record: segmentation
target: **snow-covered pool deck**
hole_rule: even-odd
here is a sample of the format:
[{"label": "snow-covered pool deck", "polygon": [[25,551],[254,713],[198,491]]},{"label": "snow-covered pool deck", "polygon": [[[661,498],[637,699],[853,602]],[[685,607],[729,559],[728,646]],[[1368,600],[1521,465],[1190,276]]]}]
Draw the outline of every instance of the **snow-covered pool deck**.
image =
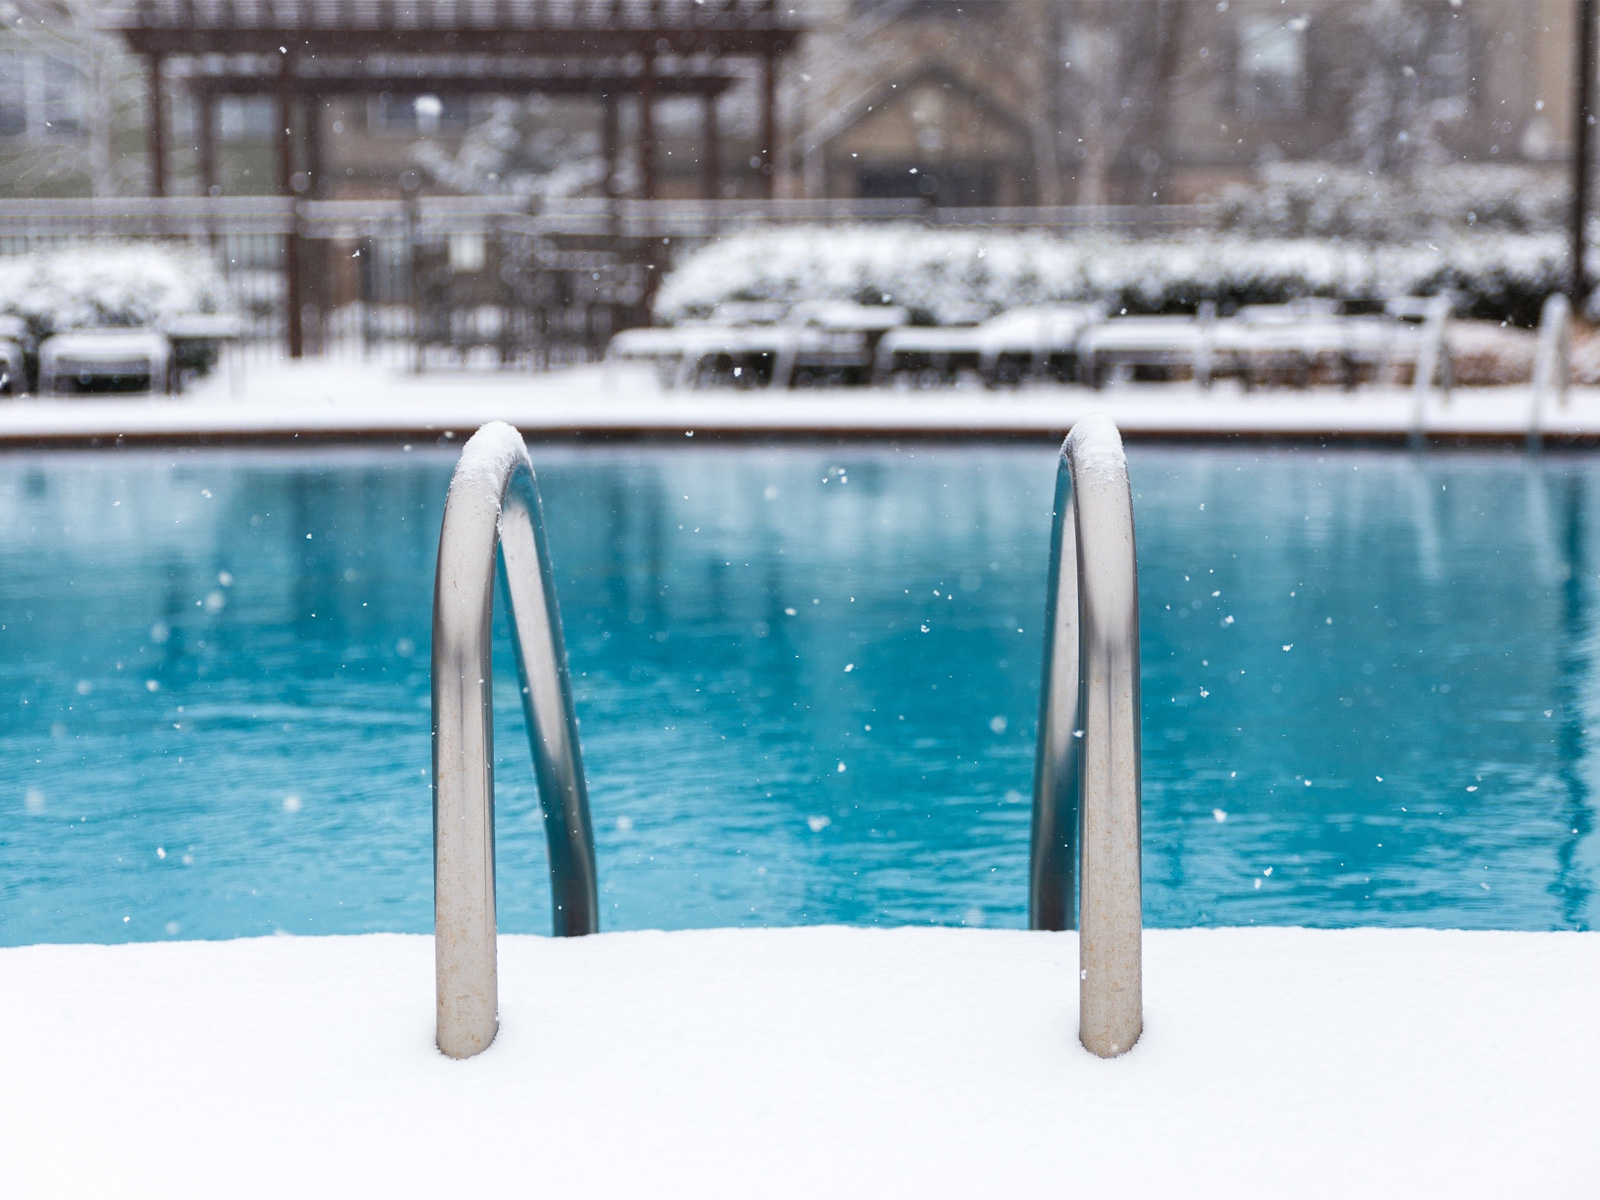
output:
[{"label": "snow-covered pool deck", "polygon": [[[1069,387],[912,391],[849,389],[786,392],[662,389],[648,369],[588,367],[537,375],[519,372],[437,371],[418,376],[379,365],[311,360],[298,364],[276,362],[218,376],[179,398],[0,399],[0,446],[134,444],[140,442],[293,442],[299,440],[435,440],[448,431],[465,435],[491,419],[510,421],[531,438],[720,436],[725,437],[1058,437],[1091,410],[1109,413],[1129,438],[1258,438],[1306,441],[1404,441],[1413,425],[1414,403],[1409,390],[1241,392],[1229,383],[1206,393],[1187,385],[1117,387],[1099,392]],[[1425,418],[1430,439],[1447,444],[1521,441],[1529,426],[1531,396],[1528,387],[1458,389],[1449,404],[1431,403]],[[1582,388],[1544,422],[1550,444],[1600,442],[1600,388]]]},{"label": "snow-covered pool deck", "polygon": [[1127,1057],[1101,1062],[1076,1045],[1076,936],[976,930],[811,928],[501,939],[501,1035],[483,1056],[455,1063],[432,1048],[432,940],[399,935],[0,949],[0,1168],[7,1197],[92,1195],[968,1196],[1578,1196],[1600,1187],[1600,934],[1282,929],[1148,931],[1145,937],[1146,1034]]}]

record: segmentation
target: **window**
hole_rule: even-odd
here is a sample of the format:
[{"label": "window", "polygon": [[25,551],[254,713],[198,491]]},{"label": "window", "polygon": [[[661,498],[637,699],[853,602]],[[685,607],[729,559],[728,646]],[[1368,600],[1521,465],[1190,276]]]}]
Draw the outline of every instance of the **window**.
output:
[{"label": "window", "polygon": [[1086,24],[1075,24],[1066,31],[1061,50],[1064,68],[1069,72],[1069,78],[1083,85],[1099,88],[1110,86],[1116,77],[1121,48],[1118,34],[1114,29]]},{"label": "window", "polygon": [[84,80],[77,69],[69,63],[46,55],[12,50],[0,52],[0,138],[26,138],[37,140],[79,137],[85,132],[86,121]]},{"label": "window", "polygon": [[368,127],[374,135],[401,137],[434,136],[458,136],[466,132],[472,122],[472,106],[470,97],[425,95],[415,96],[383,93],[368,104]]},{"label": "window", "polygon": [[1429,100],[1453,100],[1465,97],[1470,81],[1469,29],[1466,21],[1453,11],[1435,28],[1425,65],[1425,91]]},{"label": "window", "polygon": [[999,191],[999,172],[994,164],[981,161],[947,161],[936,167],[911,168],[903,165],[878,164],[858,166],[856,173],[857,197],[864,199],[925,199],[937,205],[964,206],[991,206],[996,204]]},{"label": "window", "polygon": [[232,143],[264,143],[273,141],[276,119],[276,108],[273,98],[257,96],[223,96],[218,103],[218,126],[221,140]]},{"label": "window", "polygon": [[0,52],[0,138],[15,138],[25,135],[28,129],[27,110],[27,96],[24,75],[24,64],[22,56],[14,51]]},{"label": "window", "polygon": [[75,137],[85,132],[85,101],[83,79],[77,70],[68,64],[52,58],[39,59],[40,95],[39,115],[44,134],[49,137]]},{"label": "window", "polygon": [[1262,119],[1271,119],[1298,116],[1303,110],[1305,68],[1304,19],[1281,20],[1270,18],[1249,18],[1240,23],[1236,73],[1238,110],[1244,115]]},{"label": "window", "polygon": [[974,15],[986,5],[987,0],[854,0],[852,11],[857,16],[910,20],[928,19],[945,20],[956,20]]}]

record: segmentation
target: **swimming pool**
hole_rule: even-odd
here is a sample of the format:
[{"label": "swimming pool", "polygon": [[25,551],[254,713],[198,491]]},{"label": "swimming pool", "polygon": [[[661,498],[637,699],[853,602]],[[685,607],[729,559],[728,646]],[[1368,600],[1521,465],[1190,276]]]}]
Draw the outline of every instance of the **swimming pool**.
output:
[{"label": "swimming pool", "polygon": [[[1044,446],[535,447],[590,779],[605,929],[835,922],[1025,924],[1029,797],[1055,452]],[[1600,467],[1583,457],[1132,447],[1143,612],[1145,909],[1147,924],[1423,925],[1526,929],[1591,928],[1600,866],[1595,830],[1597,508]],[[11,455],[0,466],[0,944],[431,929],[428,641],[434,547],[455,447],[301,452],[114,452]],[[543,840],[508,646],[501,636],[496,668],[500,928],[544,933],[550,926]]]}]

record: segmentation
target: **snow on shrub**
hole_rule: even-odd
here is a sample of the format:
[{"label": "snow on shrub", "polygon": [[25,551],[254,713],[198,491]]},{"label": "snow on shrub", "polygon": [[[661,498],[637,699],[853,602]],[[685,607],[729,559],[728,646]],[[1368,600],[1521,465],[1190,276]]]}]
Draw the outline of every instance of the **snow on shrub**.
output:
[{"label": "snow on shrub", "polygon": [[1330,239],[1259,239],[1231,233],[1196,234],[1141,240],[1109,235],[1064,237],[1037,231],[987,231],[892,224],[818,227],[788,226],[743,232],[690,252],[664,280],[655,301],[656,318],[666,324],[709,316],[720,303],[760,301],[785,303],[832,299],[905,305],[924,323],[954,323],[1029,304],[1099,301],[1114,311],[1153,312],[1189,310],[1208,298],[1224,308],[1315,295],[1367,300],[1453,289],[1470,315],[1534,324],[1544,296],[1562,286],[1565,247],[1561,235],[1476,232],[1402,244],[1362,244]]},{"label": "snow on shrub", "polygon": [[226,306],[224,283],[209,257],[196,249],[155,243],[96,242],[0,259],[0,312],[23,317],[35,338],[66,329],[110,327],[158,327],[165,321],[180,315],[221,312]]},{"label": "snow on shrub", "polygon": [[1252,183],[1231,186],[1221,196],[1221,227],[1259,237],[1326,237],[1378,242],[1401,242],[1442,235],[1472,227],[1519,233],[1560,231],[1571,202],[1565,175],[1518,165],[1449,163],[1417,166],[1409,171],[1381,174],[1346,165],[1311,162],[1263,164]]}]

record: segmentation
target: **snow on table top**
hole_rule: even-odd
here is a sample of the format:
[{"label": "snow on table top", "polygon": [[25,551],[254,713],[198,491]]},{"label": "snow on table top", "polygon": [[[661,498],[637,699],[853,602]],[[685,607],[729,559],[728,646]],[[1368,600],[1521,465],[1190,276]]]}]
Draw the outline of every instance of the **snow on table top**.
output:
[{"label": "snow on table top", "polygon": [[[418,376],[383,366],[310,359],[224,372],[181,397],[0,400],[0,445],[44,439],[254,437],[397,435],[432,440],[443,430],[469,431],[496,418],[512,423],[526,435],[734,433],[754,435],[815,432],[848,436],[1002,434],[1061,436],[1079,417],[1099,410],[1112,416],[1125,436],[1163,434],[1403,437],[1411,428],[1414,402],[1409,389],[1238,392],[1231,384],[1206,392],[1187,385],[1110,388],[1104,391],[1048,385],[999,390],[957,389],[906,392],[865,388],[781,392],[661,388],[653,371],[636,367],[588,367],[537,375],[515,372],[436,372]],[[1530,391],[1524,387],[1458,389],[1449,405],[1431,401],[1425,420],[1436,436],[1519,436],[1529,425]],[[1543,426],[1548,434],[1600,434],[1600,388],[1574,388],[1567,408],[1549,411]]]},{"label": "snow on table top", "polygon": [[501,938],[501,1034],[483,1056],[455,1063],[433,1049],[432,940],[401,935],[0,949],[0,1152],[7,1196],[114,1195],[1052,1196],[1509,1196],[1585,1194],[1600,1172],[1600,934],[1275,929],[1146,932],[1146,1033],[1126,1057],[1102,1062],[1076,1045],[1076,935],[948,929],[823,928]]}]

